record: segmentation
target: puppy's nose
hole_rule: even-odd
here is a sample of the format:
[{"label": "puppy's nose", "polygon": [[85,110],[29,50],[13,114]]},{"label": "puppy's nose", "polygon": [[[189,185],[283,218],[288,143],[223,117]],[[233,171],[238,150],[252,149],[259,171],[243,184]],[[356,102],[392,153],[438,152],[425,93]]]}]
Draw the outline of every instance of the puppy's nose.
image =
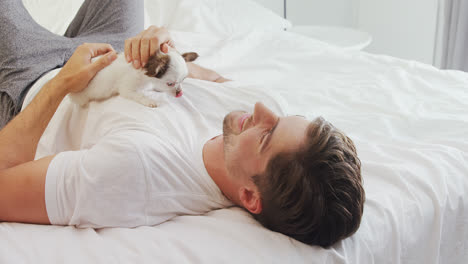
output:
[{"label": "puppy's nose", "polygon": [[176,97],[180,97],[184,94],[183,93],[180,86],[177,88],[176,89]]}]

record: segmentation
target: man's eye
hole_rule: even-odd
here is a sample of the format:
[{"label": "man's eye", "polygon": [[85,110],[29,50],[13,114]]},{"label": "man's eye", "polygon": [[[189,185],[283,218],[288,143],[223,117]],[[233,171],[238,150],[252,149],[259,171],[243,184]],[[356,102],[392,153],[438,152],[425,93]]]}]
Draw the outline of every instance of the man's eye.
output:
[{"label": "man's eye", "polygon": [[168,82],[167,85],[170,86],[174,86],[174,83],[170,82]]},{"label": "man's eye", "polygon": [[271,130],[267,130],[269,131],[264,132],[261,138],[260,144],[261,143],[262,143],[268,134],[270,134]]}]

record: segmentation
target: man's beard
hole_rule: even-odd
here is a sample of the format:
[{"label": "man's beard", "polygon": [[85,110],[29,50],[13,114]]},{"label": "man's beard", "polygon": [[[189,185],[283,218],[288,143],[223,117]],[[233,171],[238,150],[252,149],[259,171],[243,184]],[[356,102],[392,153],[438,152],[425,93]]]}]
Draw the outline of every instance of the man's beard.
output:
[{"label": "man's beard", "polygon": [[232,126],[234,120],[232,120],[236,115],[232,112],[224,117],[223,124],[223,128],[224,154],[224,158],[228,174],[233,178],[237,178],[242,172],[241,166],[239,166],[240,162],[234,158],[238,155],[235,155],[235,144],[234,139],[237,134]]},{"label": "man's beard", "polygon": [[225,160],[227,152],[229,152],[233,150],[233,144],[234,134],[235,136],[233,129],[230,125],[232,124],[232,117],[235,116],[231,114],[232,112],[228,114],[224,117],[223,124],[223,132],[224,152]]}]

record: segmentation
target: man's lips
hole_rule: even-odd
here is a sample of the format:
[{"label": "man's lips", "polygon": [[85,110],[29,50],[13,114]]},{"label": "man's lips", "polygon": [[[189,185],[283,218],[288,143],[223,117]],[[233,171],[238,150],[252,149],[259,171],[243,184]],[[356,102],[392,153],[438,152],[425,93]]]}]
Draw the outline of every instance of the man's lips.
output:
[{"label": "man's lips", "polygon": [[222,134],[215,136],[210,139],[211,140],[213,140],[218,137],[222,135]]},{"label": "man's lips", "polygon": [[239,130],[242,132],[243,125],[245,121],[246,120],[252,115],[248,113],[247,113],[245,114],[244,114],[240,117],[239,122]]}]

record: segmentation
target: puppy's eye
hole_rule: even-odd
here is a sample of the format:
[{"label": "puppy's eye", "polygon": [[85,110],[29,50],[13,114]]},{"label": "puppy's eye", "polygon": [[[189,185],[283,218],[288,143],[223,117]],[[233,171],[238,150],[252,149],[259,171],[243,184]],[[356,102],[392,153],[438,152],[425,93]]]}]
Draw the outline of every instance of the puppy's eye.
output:
[{"label": "puppy's eye", "polygon": [[174,83],[170,82],[169,83],[168,81],[167,86],[174,86]]}]

